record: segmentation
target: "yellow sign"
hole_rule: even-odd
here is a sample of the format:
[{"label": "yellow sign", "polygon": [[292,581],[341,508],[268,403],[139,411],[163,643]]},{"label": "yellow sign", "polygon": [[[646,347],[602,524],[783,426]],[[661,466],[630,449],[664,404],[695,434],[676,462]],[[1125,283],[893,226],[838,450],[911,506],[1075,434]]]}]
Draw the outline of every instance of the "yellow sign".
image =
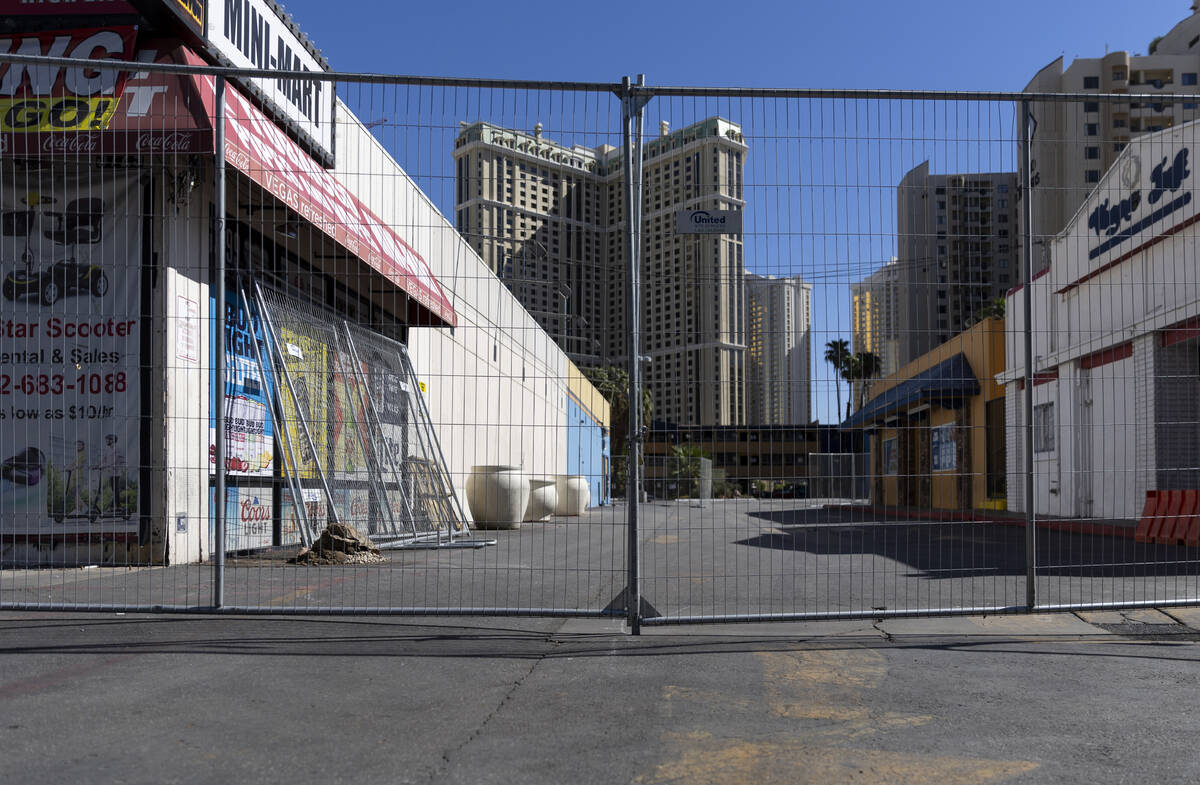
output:
[{"label": "yellow sign", "polygon": [[198,25],[198,32],[203,33],[205,25],[205,4],[203,0],[176,0],[179,9]]},{"label": "yellow sign", "polygon": [[369,479],[363,445],[369,444],[369,437],[365,431],[365,413],[363,409],[363,393],[359,384],[359,377],[350,354],[331,350],[330,355],[334,365],[331,379],[332,389],[332,401],[330,443],[333,454],[332,472],[338,475],[351,475],[362,473],[364,481]]},{"label": "yellow sign", "polygon": [[[317,339],[280,327],[279,338],[284,348],[284,360],[291,383],[283,397],[284,426],[298,464],[297,476],[306,479],[319,478],[318,467],[328,467],[328,386],[327,347]],[[285,461],[285,472],[290,470]],[[290,393],[294,389],[295,397]]]},{"label": "yellow sign", "polygon": [[0,132],[43,132],[47,131],[102,130],[107,128],[121,98],[112,96],[84,97],[69,96],[54,98],[36,97],[0,98]]}]

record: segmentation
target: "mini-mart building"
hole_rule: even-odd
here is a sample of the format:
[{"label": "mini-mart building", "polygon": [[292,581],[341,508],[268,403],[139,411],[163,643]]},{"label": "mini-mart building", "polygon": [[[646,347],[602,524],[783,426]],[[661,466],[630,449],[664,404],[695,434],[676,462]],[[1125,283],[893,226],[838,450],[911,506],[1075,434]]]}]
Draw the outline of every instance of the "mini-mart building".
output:
[{"label": "mini-mart building", "polygon": [[[217,343],[211,333],[217,119],[214,78],[144,71],[39,71],[14,64],[0,69],[12,91],[8,124],[0,128],[0,274],[5,280],[0,359],[7,391],[0,449],[0,559],[11,562],[174,563],[205,560],[212,555],[212,371]],[[465,481],[473,465],[512,464],[533,475],[590,473],[594,503],[606,498],[607,410],[549,337],[489,271],[380,143],[333,93],[332,83],[296,82],[284,92],[308,108],[310,127],[294,127],[270,108],[270,94],[230,80],[225,91],[227,322],[228,543],[234,548],[294,542],[296,516],[283,480],[284,448],[267,397],[277,381],[255,361],[254,343],[265,349],[261,324],[247,315],[256,285],[321,321],[359,326],[406,353],[420,382],[405,393],[423,398],[463,512]],[[73,29],[68,15],[20,17],[6,51],[196,65],[212,56],[199,41],[114,0]],[[281,334],[280,342],[332,381],[314,396],[328,404],[327,432],[312,439],[313,454],[327,465],[355,463],[352,440],[337,440],[339,357],[327,347],[313,351]],[[350,478],[327,501],[347,519],[362,514],[365,491]],[[279,37],[287,30],[308,59],[325,64],[275,4],[262,2]]]}]

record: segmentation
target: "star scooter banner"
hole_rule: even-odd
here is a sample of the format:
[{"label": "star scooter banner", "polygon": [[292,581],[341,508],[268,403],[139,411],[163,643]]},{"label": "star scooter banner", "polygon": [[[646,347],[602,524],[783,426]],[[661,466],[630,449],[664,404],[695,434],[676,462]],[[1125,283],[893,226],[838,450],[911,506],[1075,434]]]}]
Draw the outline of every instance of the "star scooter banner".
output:
[{"label": "star scooter banner", "polygon": [[0,275],[3,279],[0,324],[0,534],[100,533],[136,532],[138,528],[140,449],[140,291],[141,230],[138,177],[92,169],[23,171],[7,168],[0,177]]}]

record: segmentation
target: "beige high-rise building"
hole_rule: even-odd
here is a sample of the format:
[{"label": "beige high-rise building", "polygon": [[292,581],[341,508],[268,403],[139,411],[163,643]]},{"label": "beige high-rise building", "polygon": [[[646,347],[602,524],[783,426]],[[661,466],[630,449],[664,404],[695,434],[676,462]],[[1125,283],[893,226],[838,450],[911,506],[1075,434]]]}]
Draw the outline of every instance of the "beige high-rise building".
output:
[{"label": "beige high-rise building", "polygon": [[[478,122],[462,127],[456,142],[456,218],[459,231],[573,361],[582,366],[627,365],[623,152],[616,147],[567,146],[544,138],[540,123],[529,133]],[[684,208],[743,210],[743,173],[748,150],[739,126],[717,116],[674,131],[660,123],[660,135],[643,143],[643,182],[641,355],[650,357],[643,376],[654,397],[654,420],[696,425],[742,425],[746,421],[744,252],[741,235],[675,235],[676,214]]]},{"label": "beige high-rise building", "polygon": [[[1031,102],[1031,111],[1037,123],[1032,145],[1033,272],[1040,272],[1048,263],[1046,242],[1062,230],[1132,138],[1200,117],[1200,101],[1153,102],[1144,100],[1115,102],[1085,100],[1069,102]],[[1160,94],[1200,94],[1200,14],[1193,3],[1193,13],[1164,35],[1148,43],[1147,55],[1118,51],[1094,58],[1077,58],[1064,70],[1063,57],[1057,58],[1038,72],[1023,90],[1030,93]],[[1020,147],[1020,165],[1023,172],[1027,157]]]},{"label": "beige high-rise building", "polygon": [[747,274],[745,283],[748,312],[747,391],[748,423],[752,425],[808,425],[811,421],[811,308],[812,284],[804,282],[800,276],[782,278]]},{"label": "beige high-rise building", "polygon": [[898,367],[907,364],[970,326],[985,315],[985,309],[1015,284],[1017,263],[1016,173],[930,174],[927,161],[907,172],[897,189],[898,243],[897,263],[901,294],[897,301],[898,321]]},{"label": "beige high-rise building", "polygon": [[[900,327],[898,302],[901,295],[900,282],[900,268],[894,256],[890,261],[863,280],[851,285],[852,323],[851,350],[854,354],[869,352],[879,359],[878,377],[882,378],[892,374],[900,368],[899,357]],[[853,400],[858,401],[860,397],[862,382],[855,382],[852,386]]]}]

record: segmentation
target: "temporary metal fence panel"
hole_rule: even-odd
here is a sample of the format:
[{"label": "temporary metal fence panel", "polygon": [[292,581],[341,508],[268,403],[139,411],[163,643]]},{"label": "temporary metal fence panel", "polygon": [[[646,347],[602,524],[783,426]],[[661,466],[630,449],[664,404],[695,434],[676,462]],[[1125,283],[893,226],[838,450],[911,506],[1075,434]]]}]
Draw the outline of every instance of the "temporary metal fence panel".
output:
[{"label": "temporary metal fence panel", "polygon": [[1024,471],[1029,489],[1010,478],[1008,507],[1037,517],[1040,523],[1034,586],[1038,607],[1175,603],[1197,600],[1200,535],[1196,514],[1200,376],[1194,318],[1200,295],[1194,258],[1196,213],[1192,155],[1197,139],[1196,73],[1133,69],[1118,66],[1085,76],[1086,86],[1117,94],[1058,103],[1031,101],[1026,105],[1034,121],[1028,154],[1021,157],[1033,197],[1026,206],[1032,281],[1010,304],[1029,296],[1028,310],[1011,307],[1008,329],[1031,344],[1010,358],[1001,380],[1008,397],[1025,396],[1006,423],[1028,437],[1026,450],[1010,456],[1010,469]]},{"label": "temporary metal fence panel", "polygon": [[[737,477],[743,498],[716,501],[708,511],[658,504],[644,524],[642,591],[650,623],[1009,611],[1195,602],[1200,595],[1196,546],[1187,546],[1196,508],[1194,440],[1197,391],[1192,310],[1200,306],[1189,258],[1192,228],[1190,156],[1196,99],[1177,96],[1045,95],[991,96],[657,88],[645,111],[662,134],[647,145],[645,200],[674,221],[643,226],[652,239],[642,269],[656,272],[664,306],[643,316],[652,321],[648,385],[667,440],[648,449],[683,441]],[[671,293],[694,285],[678,317],[669,306]]]},{"label": "temporary metal fence panel", "polygon": [[[580,368],[591,358],[623,354],[624,326],[609,328],[607,287],[624,281],[608,274],[608,249],[625,247],[620,229],[583,229],[618,209],[603,181],[621,169],[621,103],[611,85],[563,86],[352,78],[321,83],[338,94],[333,167],[322,167],[239,86],[247,71],[196,68],[183,48],[139,55],[131,28],[127,56],[150,61],[142,73],[111,71],[111,91],[92,98],[70,92],[82,79],[30,80],[28,59],[5,57],[27,117],[48,106],[90,107],[92,124],[60,128],[44,110],[38,124],[0,128],[5,318],[0,360],[6,426],[0,433],[4,464],[0,495],[0,605],[7,606],[322,613],[625,615],[627,517],[613,506],[612,407]],[[458,184],[455,170],[487,176]],[[568,272],[558,262],[566,254],[582,263]],[[552,136],[585,148],[551,146]]]},{"label": "temporary metal fence panel", "polygon": [[805,496],[809,498],[830,500],[840,503],[867,503],[870,498],[869,452],[850,453],[814,453],[810,455],[808,464],[809,474]]},{"label": "temporary metal fence panel", "polygon": [[[0,607],[335,613],[619,615],[639,624],[1132,606],[1200,601],[1200,457],[1197,453],[1200,305],[1194,268],[1193,97],[1180,95],[1195,79],[1125,74],[1129,93],[962,94],[715,89],[288,74],[337,89],[335,162],[326,170],[238,88],[239,71],[205,67],[179,48],[143,55],[145,71],[114,76],[97,96],[77,94],[83,80],[19,81],[27,125],[0,128],[0,262],[4,301],[0,350]],[[29,57],[0,55],[4,69],[29,68]],[[156,101],[110,100],[131,89]],[[79,64],[46,59],[56,74]]]},{"label": "temporary metal fence panel", "polygon": [[[188,155],[166,154],[176,163],[169,175],[163,165],[166,140],[193,139],[195,120],[179,103],[159,103],[154,119],[135,117],[115,97],[128,87],[146,86],[161,96],[177,95],[173,77],[102,70],[81,75],[79,67],[4,65],[4,118],[0,125],[0,417],[0,603],[7,607],[190,608],[212,606],[212,569],[201,564],[212,550],[191,549],[210,527],[204,515],[210,472],[206,367],[208,305],[193,283],[208,276],[209,200],[192,191],[213,169],[192,166]],[[133,58],[136,29],[115,28],[108,43]],[[168,540],[178,544],[179,569],[163,572]],[[146,216],[151,213],[176,216],[170,236]],[[162,276],[162,259],[177,257],[176,273]],[[150,421],[172,422],[169,432],[150,430]],[[197,249],[185,258],[174,251],[185,246]]]},{"label": "temporary metal fence panel", "polygon": [[711,499],[713,494],[713,479],[712,460],[698,455],[682,456],[646,455],[645,460],[645,472],[642,486],[650,498],[667,500],[686,499],[702,501]]}]

